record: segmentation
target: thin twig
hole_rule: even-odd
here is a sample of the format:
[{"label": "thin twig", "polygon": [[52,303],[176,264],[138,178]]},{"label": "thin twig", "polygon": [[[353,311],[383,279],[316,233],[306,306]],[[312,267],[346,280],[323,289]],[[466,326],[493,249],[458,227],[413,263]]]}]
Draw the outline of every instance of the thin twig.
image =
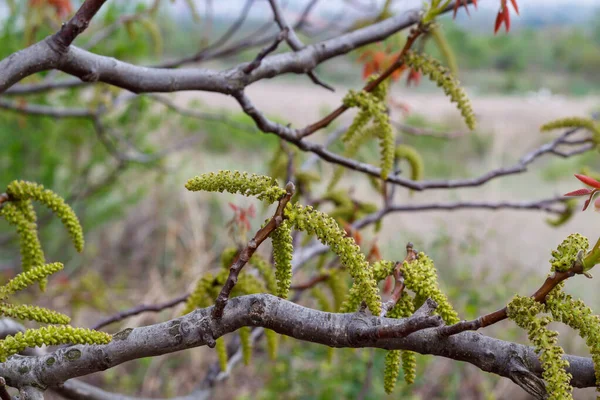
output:
[{"label": "thin twig", "polygon": [[262,61],[267,55],[276,50],[279,45],[282,41],[286,39],[289,33],[289,29],[285,28],[286,29],[281,30],[272,44],[262,49],[257,55],[254,60],[250,63],[243,69],[244,73],[249,74],[255,69],[259,67]]},{"label": "thin twig", "polygon": [[[370,92],[391,75],[395,71],[404,64],[404,57],[416,40],[422,33],[422,28],[420,24],[417,28],[412,30],[402,50],[393,64],[388,67],[381,75],[371,82],[366,85],[362,90],[366,92]],[[343,104],[338,108],[322,119],[310,125],[298,132],[298,137],[302,138],[310,135],[318,130],[326,127],[349,108]]]},{"label": "thin twig", "polygon": [[251,239],[247,245],[235,258],[230,268],[230,272],[227,279],[216,300],[212,315],[214,319],[219,319],[223,316],[223,312],[232,290],[237,282],[238,276],[242,269],[252,256],[257,249],[269,236],[274,231],[278,228],[285,218],[284,213],[285,207],[293,195],[295,190],[292,183],[286,184],[286,194],[280,200],[276,212],[266,225],[257,232],[253,239]]},{"label": "thin twig", "polygon": [[[285,18],[277,0],[269,0],[273,12],[274,18],[281,31],[285,31],[287,32],[285,36],[286,41],[293,50],[296,51],[302,50],[305,46],[295,33],[294,29],[290,26]],[[314,83],[334,92],[334,88],[320,80],[315,74],[313,70],[310,70],[306,72],[309,77]]]},{"label": "thin twig", "polygon": [[100,321],[90,329],[98,330],[106,326],[132,316],[147,312],[159,312],[169,308],[174,307],[186,301],[190,294],[186,293],[175,298],[165,302],[157,304],[141,304],[108,317]]},{"label": "thin twig", "polygon": [[[494,312],[482,316],[470,321],[462,321],[456,324],[439,328],[439,333],[444,336],[451,336],[469,330],[477,330],[491,325],[501,321],[507,318],[507,306]],[[546,279],[542,285],[531,297],[537,302],[544,303],[548,294],[561,282],[578,274],[584,274],[583,265],[578,259],[569,270],[561,272],[556,271]]]}]

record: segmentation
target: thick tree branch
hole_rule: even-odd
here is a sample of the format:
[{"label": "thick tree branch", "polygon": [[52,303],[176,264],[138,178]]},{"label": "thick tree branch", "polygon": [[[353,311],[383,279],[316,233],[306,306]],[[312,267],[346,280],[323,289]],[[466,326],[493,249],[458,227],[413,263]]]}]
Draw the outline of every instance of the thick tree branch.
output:
[{"label": "thick tree branch", "polygon": [[[84,346],[78,345],[60,349],[53,353],[35,357],[14,356],[0,365],[0,373],[11,387],[33,386],[46,387],[57,386],[69,379],[107,369],[133,359],[161,355],[207,344],[206,337],[218,337],[236,330],[243,326],[260,326],[297,339],[334,347],[374,347],[388,349],[404,349],[468,362],[485,371],[516,380],[515,376],[525,370],[540,377],[543,369],[533,348],[492,338],[473,332],[464,332],[448,337],[440,336],[437,328],[420,330],[408,327],[416,323],[410,319],[391,319],[367,316],[363,314],[335,314],[309,309],[271,295],[260,294],[233,298],[227,304],[222,319],[212,318],[212,307],[197,310],[185,316],[163,323],[126,330],[116,334],[112,342],[106,345]],[[569,371],[573,376],[572,385],[576,387],[595,387],[593,363],[589,358],[566,356],[570,364]],[[390,332],[401,336],[392,338],[378,338]],[[431,324],[431,320],[421,316],[421,324],[426,325]],[[412,334],[402,338],[403,333],[415,330]],[[55,363],[47,362],[52,357]]]},{"label": "thick tree branch", "polygon": [[381,40],[417,22],[418,11],[405,13],[365,28],[327,40],[307,46],[298,51],[269,56],[250,74],[243,73],[246,63],[221,72],[204,69],[177,69],[141,67],[120,61],[113,58],[94,54],[74,46],[69,47],[63,51],[55,51],[54,35],[49,37],[0,61],[0,92],[3,92],[20,80],[37,72],[52,69],[57,69],[75,76],[86,82],[105,82],[137,93],[148,92],[169,92],[187,90],[201,90],[231,94],[256,81],[287,73],[295,73],[302,74],[327,60],[349,52],[358,47]]}]

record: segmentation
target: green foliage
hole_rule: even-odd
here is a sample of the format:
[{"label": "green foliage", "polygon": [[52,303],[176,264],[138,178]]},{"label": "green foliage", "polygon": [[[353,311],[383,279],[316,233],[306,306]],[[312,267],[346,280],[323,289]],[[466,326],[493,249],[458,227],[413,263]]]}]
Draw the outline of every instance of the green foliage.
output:
[{"label": "green foliage", "polygon": [[420,54],[412,52],[408,52],[405,56],[404,60],[408,66],[423,73],[444,90],[445,94],[450,97],[451,101],[456,103],[457,107],[461,113],[466,124],[471,130],[475,130],[475,116],[469,99],[464,91],[460,86],[458,80],[452,75],[448,69],[444,67],[436,60],[424,54]]},{"label": "green foliage", "polygon": [[508,311],[508,317],[514,321],[520,327],[528,332],[529,340],[534,344],[536,352],[540,353],[540,360],[542,364],[543,372],[542,376],[546,382],[546,389],[551,400],[561,400],[572,399],[572,387],[570,386],[571,374],[567,373],[566,370],[570,363],[562,358],[564,351],[557,343],[557,339],[558,333],[547,328],[547,325],[553,320],[548,316],[537,317],[538,314],[544,311],[544,305],[529,297],[524,297],[516,295],[507,307]]}]

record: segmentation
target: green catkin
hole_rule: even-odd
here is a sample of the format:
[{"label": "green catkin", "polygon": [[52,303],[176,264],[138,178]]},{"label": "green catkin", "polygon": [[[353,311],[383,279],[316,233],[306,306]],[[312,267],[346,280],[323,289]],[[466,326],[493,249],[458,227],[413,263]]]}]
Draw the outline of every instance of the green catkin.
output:
[{"label": "green catkin", "polygon": [[34,209],[33,204],[30,200],[23,200],[19,201],[16,201],[12,202],[17,208],[25,217],[28,221],[35,223],[37,222],[37,216]]},{"label": "green catkin", "polygon": [[402,360],[402,366],[404,373],[404,377],[405,383],[409,385],[414,383],[416,376],[416,353],[411,351],[403,351],[401,356]]},{"label": "green catkin", "polygon": [[4,217],[8,223],[16,227],[19,237],[19,241],[21,256],[22,267],[24,271],[29,271],[33,266],[45,265],[45,259],[38,236],[36,223],[29,220],[19,209],[15,204],[9,202],[4,204],[0,211],[0,215]]},{"label": "green catkin", "polygon": [[4,299],[13,294],[31,285],[36,282],[40,282],[44,280],[49,276],[63,269],[63,263],[55,263],[47,264],[34,267],[28,271],[20,273],[0,288],[0,299]]},{"label": "green catkin", "polygon": [[216,350],[218,357],[219,364],[222,371],[226,371],[227,369],[228,358],[227,353],[226,344],[223,336],[216,339],[215,351]]},{"label": "green catkin", "polygon": [[54,214],[58,216],[67,230],[77,251],[82,253],[84,245],[84,240],[83,231],[78,218],[71,207],[65,203],[64,199],[59,196],[50,190],[44,189],[43,185],[25,181],[12,181],[7,188],[7,193],[12,199],[21,200],[35,200],[45,205],[52,210]]},{"label": "green catkin", "polygon": [[[369,139],[379,137],[378,126],[374,125],[361,127],[361,129],[353,133],[350,139],[346,140],[345,144],[344,155],[345,157],[350,158],[355,156],[361,146]],[[328,186],[328,191],[332,191],[339,181],[347,169],[341,166],[336,166],[334,170],[334,174]]]},{"label": "green catkin", "polygon": [[550,260],[551,266],[551,270],[554,271],[564,272],[571,268],[577,260],[578,253],[581,251],[586,252],[589,247],[589,242],[587,238],[577,233],[570,235],[551,253],[552,257]]},{"label": "green catkin", "polygon": [[418,254],[417,259],[409,263],[405,261],[402,268],[406,287],[414,292],[418,297],[426,299],[428,297],[435,301],[438,305],[436,313],[440,315],[446,324],[450,325],[460,322],[458,315],[449,302],[447,298],[441,291],[438,284],[436,271],[432,260],[422,252]]},{"label": "green catkin", "polygon": [[213,276],[210,272],[199,279],[193,291],[187,299],[182,315],[188,314],[197,308],[203,308],[212,305],[221,287],[225,282],[228,272],[227,270],[222,270],[217,276]]},{"label": "green catkin", "polygon": [[[387,394],[392,392],[396,384],[397,378],[399,374],[402,360],[402,366],[406,382],[410,384],[414,382],[416,363],[414,353],[409,351],[389,350],[386,355],[385,361],[384,378],[384,388]],[[413,300],[410,295],[404,292],[397,303],[385,316],[389,318],[403,318],[411,316],[414,312]]]},{"label": "green catkin", "polygon": [[388,394],[392,393],[395,387],[398,376],[400,371],[401,365],[401,360],[402,350],[388,350],[386,354],[384,362],[385,367],[384,372],[384,388],[386,393]]},{"label": "green catkin", "polygon": [[259,293],[264,293],[266,290],[265,285],[256,277],[247,273],[242,274],[238,277],[238,281],[232,292],[233,297],[241,295],[245,295]]},{"label": "green catkin", "polygon": [[373,276],[376,281],[379,282],[383,280],[387,277],[392,274],[395,266],[395,262],[384,260],[380,260],[372,263]]},{"label": "green catkin", "polygon": [[564,351],[557,343],[557,339],[558,333],[547,328],[547,325],[553,320],[547,316],[536,317],[538,314],[544,311],[545,306],[531,298],[516,295],[507,307],[508,311],[508,317],[514,321],[520,327],[528,332],[528,336],[540,358],[543,370],[542,376],[546,383],[546,389],[549,400],[572,400],[572,388],[570,385],[572,375],[566,371],[569,365],[568,361],[562,358]]},{"label": "green catkin", "polygon": [[343,302],[346,295],[347,289],[347,285],[345,273],[342,269],[338,269],[335,271],[330,273],[329,277],[326,282],[331,292],[333,298],[334,308],[335,310],[339,310]]},{"label": "green catkin", "polygon": [[573,329],[579,332],[580,337],[584,339],[589,349],[594,363],[597,391],[600,391],[600,317],[593,314],[592,310],[588,307],[580,300],[575,300],[569,295],[565,294],[562,290],[565,282],[561,282],[546,298],[546,310],[552,314],[554,320],[564,323]]},{"label": "green catkin", "polygon": [[238,249],[234,247],[230,247],[225,249],[224,249],[221,255],[221,264],[224,269],[229,269],[238,253]]},{"label": "green catkin", "polygon": [[459,84],[458,80],[452,75],[448,69],[443,66],[436,60],[424,54],[419,54],[409,51],[404,58],[405,63],[410,67],[421,72],[426,75],[440,87],[442,87],[446,95],[449,96],[452,102],[456,103],[457,107],[461,113],[466,124],[471,130],[475,129],[476,122],[474,113],[470,101],[465,92]]},{"label": "green catkin", "polygon": [[293,251],[291,231],[291,224],[285,219],[281,224],[271,235],[273,251],[273,256],[275,267],[275,275],[277,283],[277,296],[286,299],[289,293],[289,289],[291,284],[292,272],[292,267],[291,263]]},{"label": "green catkin", "polygon": [[259,255],[255,253],[250,259],[249,263],[254,266],[263,280],[268,293],[272,294],[277,292],[277,282],[273,268],[266,260]]},{"label": "green catkin", "polygon": [[318,287],[315,287],[311,289],[311,293],[312,297],[316,300],[318,305],[318,309],[325,312],[331,312],[332,308],[331,307],[330,300],[322,289]]},{"label": "green catkin", "polygon": [[110,342],[112,338],[110,334],[83,328],[77,328],[67,325],[60,325],[58,326],[50,326],[37,329],[32,329],[12,335],[6,337],[0,341],[0,362],[5,362],[7,358],[22,351],[27,348],[36,347],[40,347],[44,345],[79,344],[106,344]]},{"label": "green catkin", "polygon": [[431,27],[429,32],[441,54],[446,62],[447,67],[449,68],[451,74],[458,77],[458,67],[455,55],[445,37],[442,31],[442,29],[438,26],[435,25]]},{"label": "green catkin", "polygon": [[251,359],[252,351],[251,335],[251,331],[250,327],[243,327],[238,330],[240,338],[241,347],[242,349],[243,361],[245,365],[249,365]]},{"label": "green catkin", "polygon": [[264,332],[267,344],[267,348],[269,356],[271,360],[275,360],[277,356],[278,349],[279,343],[279,337],[276,332],[273,331],[269,329],[264,329]]},{"label": "green catkin", "polygon": [[340,307],[339,312],[343,313],[347,313],[356,311],[363,300],[359,285],[355,282],[354,282],[347,293],[345,298]]},{"label": "green catkin", "polygon": [[381,308],[381,300],[376,282],[373,278],[371,269],[364,255],[352,237],[347,237],[345,231],[339,227],[336,221],[326,214],[318,211],[309,206],[305,207],[301,205],[288,203],[284,212],[290,223],[297,229],[316,236],[324,244],[329,246],[331,250],[339,257],[341,262],[346,268],[358,286],[361,296],[374,315],[379,315]]},{"label": "green catkin", "polygon": [[395,156],[398,161],[403,160],[407,161],[411,169],[411,174],[410,176],[413,181],[422,180],[424,173],[424,162],[420,154],[414,147],[405,144],[401,144],[396,147],[395,152]]},{"label": "green catkin", "polygon": [[593,139],[596,144],[600,144],[600,126],[597,122],[592,119],[588,118],[576,117],[566,117],[568,118],[563,118],[552,121],[541,126],[540,130],[543,132],[551,131],[556,129],[583,128],[591,132],[593,136]]},{"label": "green catkin", "polygon": [[62,325],[70,323],[70,318],[64,314],[44,308],[30,305],[16,305],[4,303],[0,303],[0,314],[7,317],[25,320],[35,321],[48,324],[57,324]]},{"label": "green catkin", "polygon": [[[375,89],[374,93],[370,93],[363,91],[357,92],[351,89],[344,99],[344,104],[348,107],[359,107],[360,111],[355,120],[360,120],[360,125],[356,128],[354,122],[342,138],[347,147],[349,153],[354,153],[362,141],[366,138],[373,136],[379,138],[380,146],[381,168],[381,175],[382,179],[386,179],[393,166],[394,148],[394,136],[392,127],[390,123],[385,102],[385,98],[387,91],[387,87],[382,83]],[[374,121],[371,129],[366,129],[365,115]]]},{"label": "green catkin", "polygon": [[228,192],[234,194],[240,194],[246,196],[254,196],[269,203],[273,203],[277,201],[286,194],[286,190],[277,186],[276,180],[270,177],[236,171],[219,171],[200,175],[188,180],[185,187],[191,191]]}]

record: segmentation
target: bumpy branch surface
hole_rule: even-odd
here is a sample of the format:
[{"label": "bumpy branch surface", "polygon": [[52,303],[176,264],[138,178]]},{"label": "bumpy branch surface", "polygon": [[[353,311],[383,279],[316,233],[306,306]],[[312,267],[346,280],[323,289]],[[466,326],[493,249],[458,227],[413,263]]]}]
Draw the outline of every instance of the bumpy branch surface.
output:
[{"label": "bumpy branch surface", "polygon": [[[367,316],[361,313],[347,314],[328,313],[307,308],[271,295],[258,294],[229,299],[222,318],[216,320],[212,316],[212,307],[197,310],[187,315],[170,321],[148,326],[125,330],[115,335],[113,341],[106,345],[84,346],[78,345],[60,349],[47,355],[32,357],[14,356],[0,365],[0,373],[11,387],[49,387],[56,386],[69,379],[104,370],[134,359],[161,355],[207,344],[206,337],[218,337],[236,330],[243,326],[261,326],[297,339],[334,347],[401,349],[445,357],[470,363],[485,371],[509,378],[517,382],[525,374],[541,377],[542,369],[533,348],[492,338],[473,332],[465,332],[449,337],[439,336],[438,328],[426,329],[441,322],[439,318],[426,315],[435,306],[428,302],[415,318],[401,319],[391,319]],[[576,387],[595,387],[593,363],[589,358],[567,356],[570,366],[569,371],[574,377],[571,383]]]}]

